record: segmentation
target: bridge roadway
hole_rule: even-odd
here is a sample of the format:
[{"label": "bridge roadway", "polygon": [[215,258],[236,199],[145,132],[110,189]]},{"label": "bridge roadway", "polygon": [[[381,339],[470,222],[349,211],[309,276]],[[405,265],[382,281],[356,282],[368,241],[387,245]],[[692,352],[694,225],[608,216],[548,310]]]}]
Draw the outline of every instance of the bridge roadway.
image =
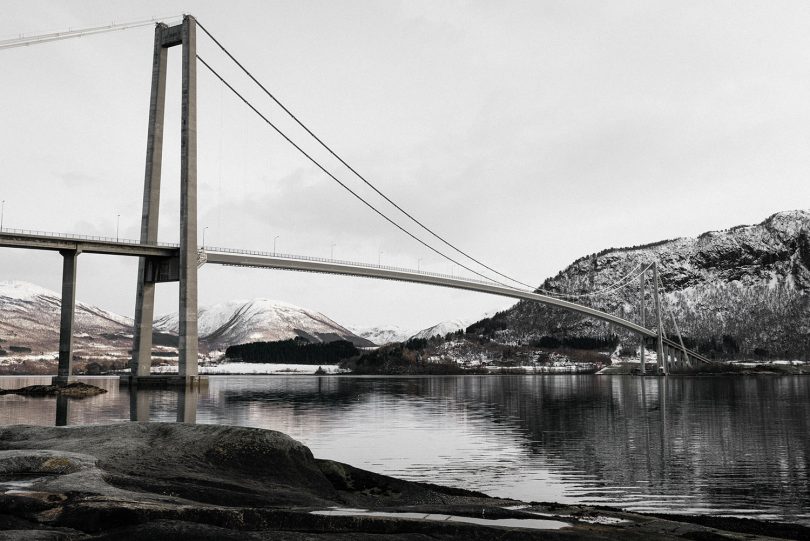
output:
[{"label": "bridge roadway", "polygon": [[[657,332],[620,317],[572,302],[495,283],[407,269],[345,261],[341,261],[294,255],[210,247],[201,250],[205,263],[221,265],[311,272],[382,279],[431,285],[484,293],[537,302],[558,307],[600,319],[646,337],[657,338]],[[145,244],[132,240],[9,229],[5,229],[0,232],[0,247],[18,248],[143,257],[176,257],[179,253],[179,245],[166,243]],[[664,344],[676,350],[682,350],[679,343],[665,337]],[[687,350],[690,356],[703,362],[710,362],[708,359],[692,351]]]},{"label": "bridge roadway", "polygon": [[138,241],[97,236],[90,236],[23,230],[6,228],[0,231],[0,247],[32,249],[58,251],[75,251],[81,253],[88,253],[112,255],[154,257],[168,257],[179,256],[179,245],[175,244],[160,243],[155,245],[143,244]]}]

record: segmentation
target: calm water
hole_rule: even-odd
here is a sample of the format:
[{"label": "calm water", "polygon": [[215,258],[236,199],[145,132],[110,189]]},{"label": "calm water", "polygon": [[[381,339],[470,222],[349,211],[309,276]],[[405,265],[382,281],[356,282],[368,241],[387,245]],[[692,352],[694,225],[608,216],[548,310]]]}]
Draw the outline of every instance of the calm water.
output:
[{"label": "calm water", "polygon": [[[810,524],[810,377],[648,378],[562,375],[558,376],[486,376],[387,378],[287,376],[211,377],[208,389],[186,394],[166,390],[142,391],[133,397],[110,378],[84,379],[109,390],[107,394],[82,400],[68,400],[59,412],[69,425],[137,420],[174,421],[179,417],[191,421],[267,428],[282,431],[308,445],[315,455],[402,478],[451,485],[524,500],[598,503],[643,511],[708,513],[758,517]],[[57,399],[37,399],[0,395],[0,424],[56,424]],[[0,389],[47,382],[50,378],[0,378]]]}]

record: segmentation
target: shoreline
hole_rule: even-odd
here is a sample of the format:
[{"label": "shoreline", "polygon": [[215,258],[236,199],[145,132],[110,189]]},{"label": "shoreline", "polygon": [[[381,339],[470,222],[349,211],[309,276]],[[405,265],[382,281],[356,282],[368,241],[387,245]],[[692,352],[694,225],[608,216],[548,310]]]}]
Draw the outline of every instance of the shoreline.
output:
[{"label": "shoreline", "polygon": [[301,538],[364,538],[411,539],[426,535],[454,539],[489,539],[496,536],[507,539],[720,539],[750,539],[750,534],[795,539],[810,537],[810,528],[791,524],[734,518],[632,513],[609,507],[530,502],[496,498],[467,490],[399,480],[328,460],[315,458],[307,447],[280,432],[242,427],[172,423],[124,423],[118,424],[62,427],[0,426],[0,530],[7,530],[4,539],[28,539],[35,532],[63,535],[65,539],[79,539],[89,535],[118,539],[171,535],[178,538],[240,539]]},{"label": "shoreline", "polygon": [[[527,370],[481,371],[474,370],[454,372],[336,372],[319,373],[296,371],[248,372],[201,372],[200,375],[208,377],[351,377],[359,378],[384,377],[406,378],[425,377],[519,376],[626,376],[647,378],[670,377],[684,378],[697,377],[789,377],[810,375],[810,369],[793,371],[771,370],[766,369],[754,370],[745,369],[726,371],[682,372],[672,372],[667,376],[648,370],[646,374],[640,374],[637,367],[607,367],[598,371],[565,372],[561,371],[546,372]],[[57,374],[45,374],[32,373],[24,374],[0,372],[0,378],[53,378]],[[107,379],[127,376],[128,372],[123,373],[89,374],[77,374],[73,377],[80,379]],[[158,375],[176,375],[176,372],[157,372]]]}]

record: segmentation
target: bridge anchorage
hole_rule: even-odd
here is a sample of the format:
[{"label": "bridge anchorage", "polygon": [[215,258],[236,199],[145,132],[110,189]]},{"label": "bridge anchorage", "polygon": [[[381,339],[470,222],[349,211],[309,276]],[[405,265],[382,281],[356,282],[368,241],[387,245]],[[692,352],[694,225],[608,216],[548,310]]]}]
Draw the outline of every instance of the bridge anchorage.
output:
[{"label": "bridge anchorage", "polygon": [[[197,22],[193,16],[185,15],[181,24],[171,27],[158,22],[155,29],[141,229],[139,241],[17,230],[0,227],[0,247],[58,251],[63,257],[62,295],[58,373],[54,382],[64,382],[73,378],[73,325],[78,257],[82,252],[139,257],[136,291],[135,323],[130,374],[122,377],[122,384],[198,386],[206,383],[207,377],[198,375],[197,270],[204,264],[291,270],[402,281],[492,294],[555,306],[614,324],[641,337],[641,373],[645,372],[645,339],[656,340],[657,373],[667,375],[677,366],[689,367],[709,360],[685,347],[674,314],[668,312],[678,338],[677,342],[664,334],[664,312],[659,292],[662,287],[657,264],[651,264],[639,273],[641,316],[638,323],[562,298],[559,294],[515,287],[491,279],[461,264],[485,280],[472,279],[388,266],[284,254],[197,246],[197,152],[196,61],[200,59],[227,87],[237,92],[196,55],[196,36]],[[158,228],[167,60],[168,49],[178,45],[182,47],[180,243],[176,244],[158,243]],[[155,286],[159,283],[179,281],[179,363],[177,375],[151,375],[151,361]],[[656,326],[654,331],[645,326],[645,288],[649,269],[652,273],[652,294],[655,308]],[[303,154],[341,185],[340,181],[299,148]],[[385,219],[413,238],[417,238],[363,201]],[[509,278],[457,249],[460,253],[499,275]],[[622,281],[622,288],[628,286],[635,277],[635,270]],[[414,221],[449,246],[447,242],[411,217]],[[453,259],[425,244],[429,248],[456,263]]]}]

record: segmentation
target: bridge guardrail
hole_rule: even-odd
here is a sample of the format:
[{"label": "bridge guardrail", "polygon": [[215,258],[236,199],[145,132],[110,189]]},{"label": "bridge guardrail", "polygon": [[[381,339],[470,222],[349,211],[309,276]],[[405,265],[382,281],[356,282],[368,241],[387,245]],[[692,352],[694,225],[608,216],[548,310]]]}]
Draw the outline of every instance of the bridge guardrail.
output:
[{"label": "bridge guardrail", "polygon": [[[251,255],[273,257],[294,260],[308,261],[328,263],[351,266],[359,266],[369,268],[402,272],[447,279],[462,280],[469,282],[490,285],[503,285],[496,282],[475,279],[457,275],[450,275],[401,267],[374,264],[354,261],[333,259],[314,256],[309,256],[261,251],[206,246],[203,249],[208,252],[215,252],[228,253],[240,255]],[[514,288],[520,291],[522,289]]]},{"label": "bridge guardrail", "polygon": [[0,234],[6,233],[45,237],[72,240],[84,240],[106,242],[118,244],[138,245],[143,246],[143,245],[159,247],[179,248],[179,243],[151,242],[142,242],[138,240],[101,236],[66,233],[50,232],[34,230],[20,229],[4,227],[0,230]]}]

